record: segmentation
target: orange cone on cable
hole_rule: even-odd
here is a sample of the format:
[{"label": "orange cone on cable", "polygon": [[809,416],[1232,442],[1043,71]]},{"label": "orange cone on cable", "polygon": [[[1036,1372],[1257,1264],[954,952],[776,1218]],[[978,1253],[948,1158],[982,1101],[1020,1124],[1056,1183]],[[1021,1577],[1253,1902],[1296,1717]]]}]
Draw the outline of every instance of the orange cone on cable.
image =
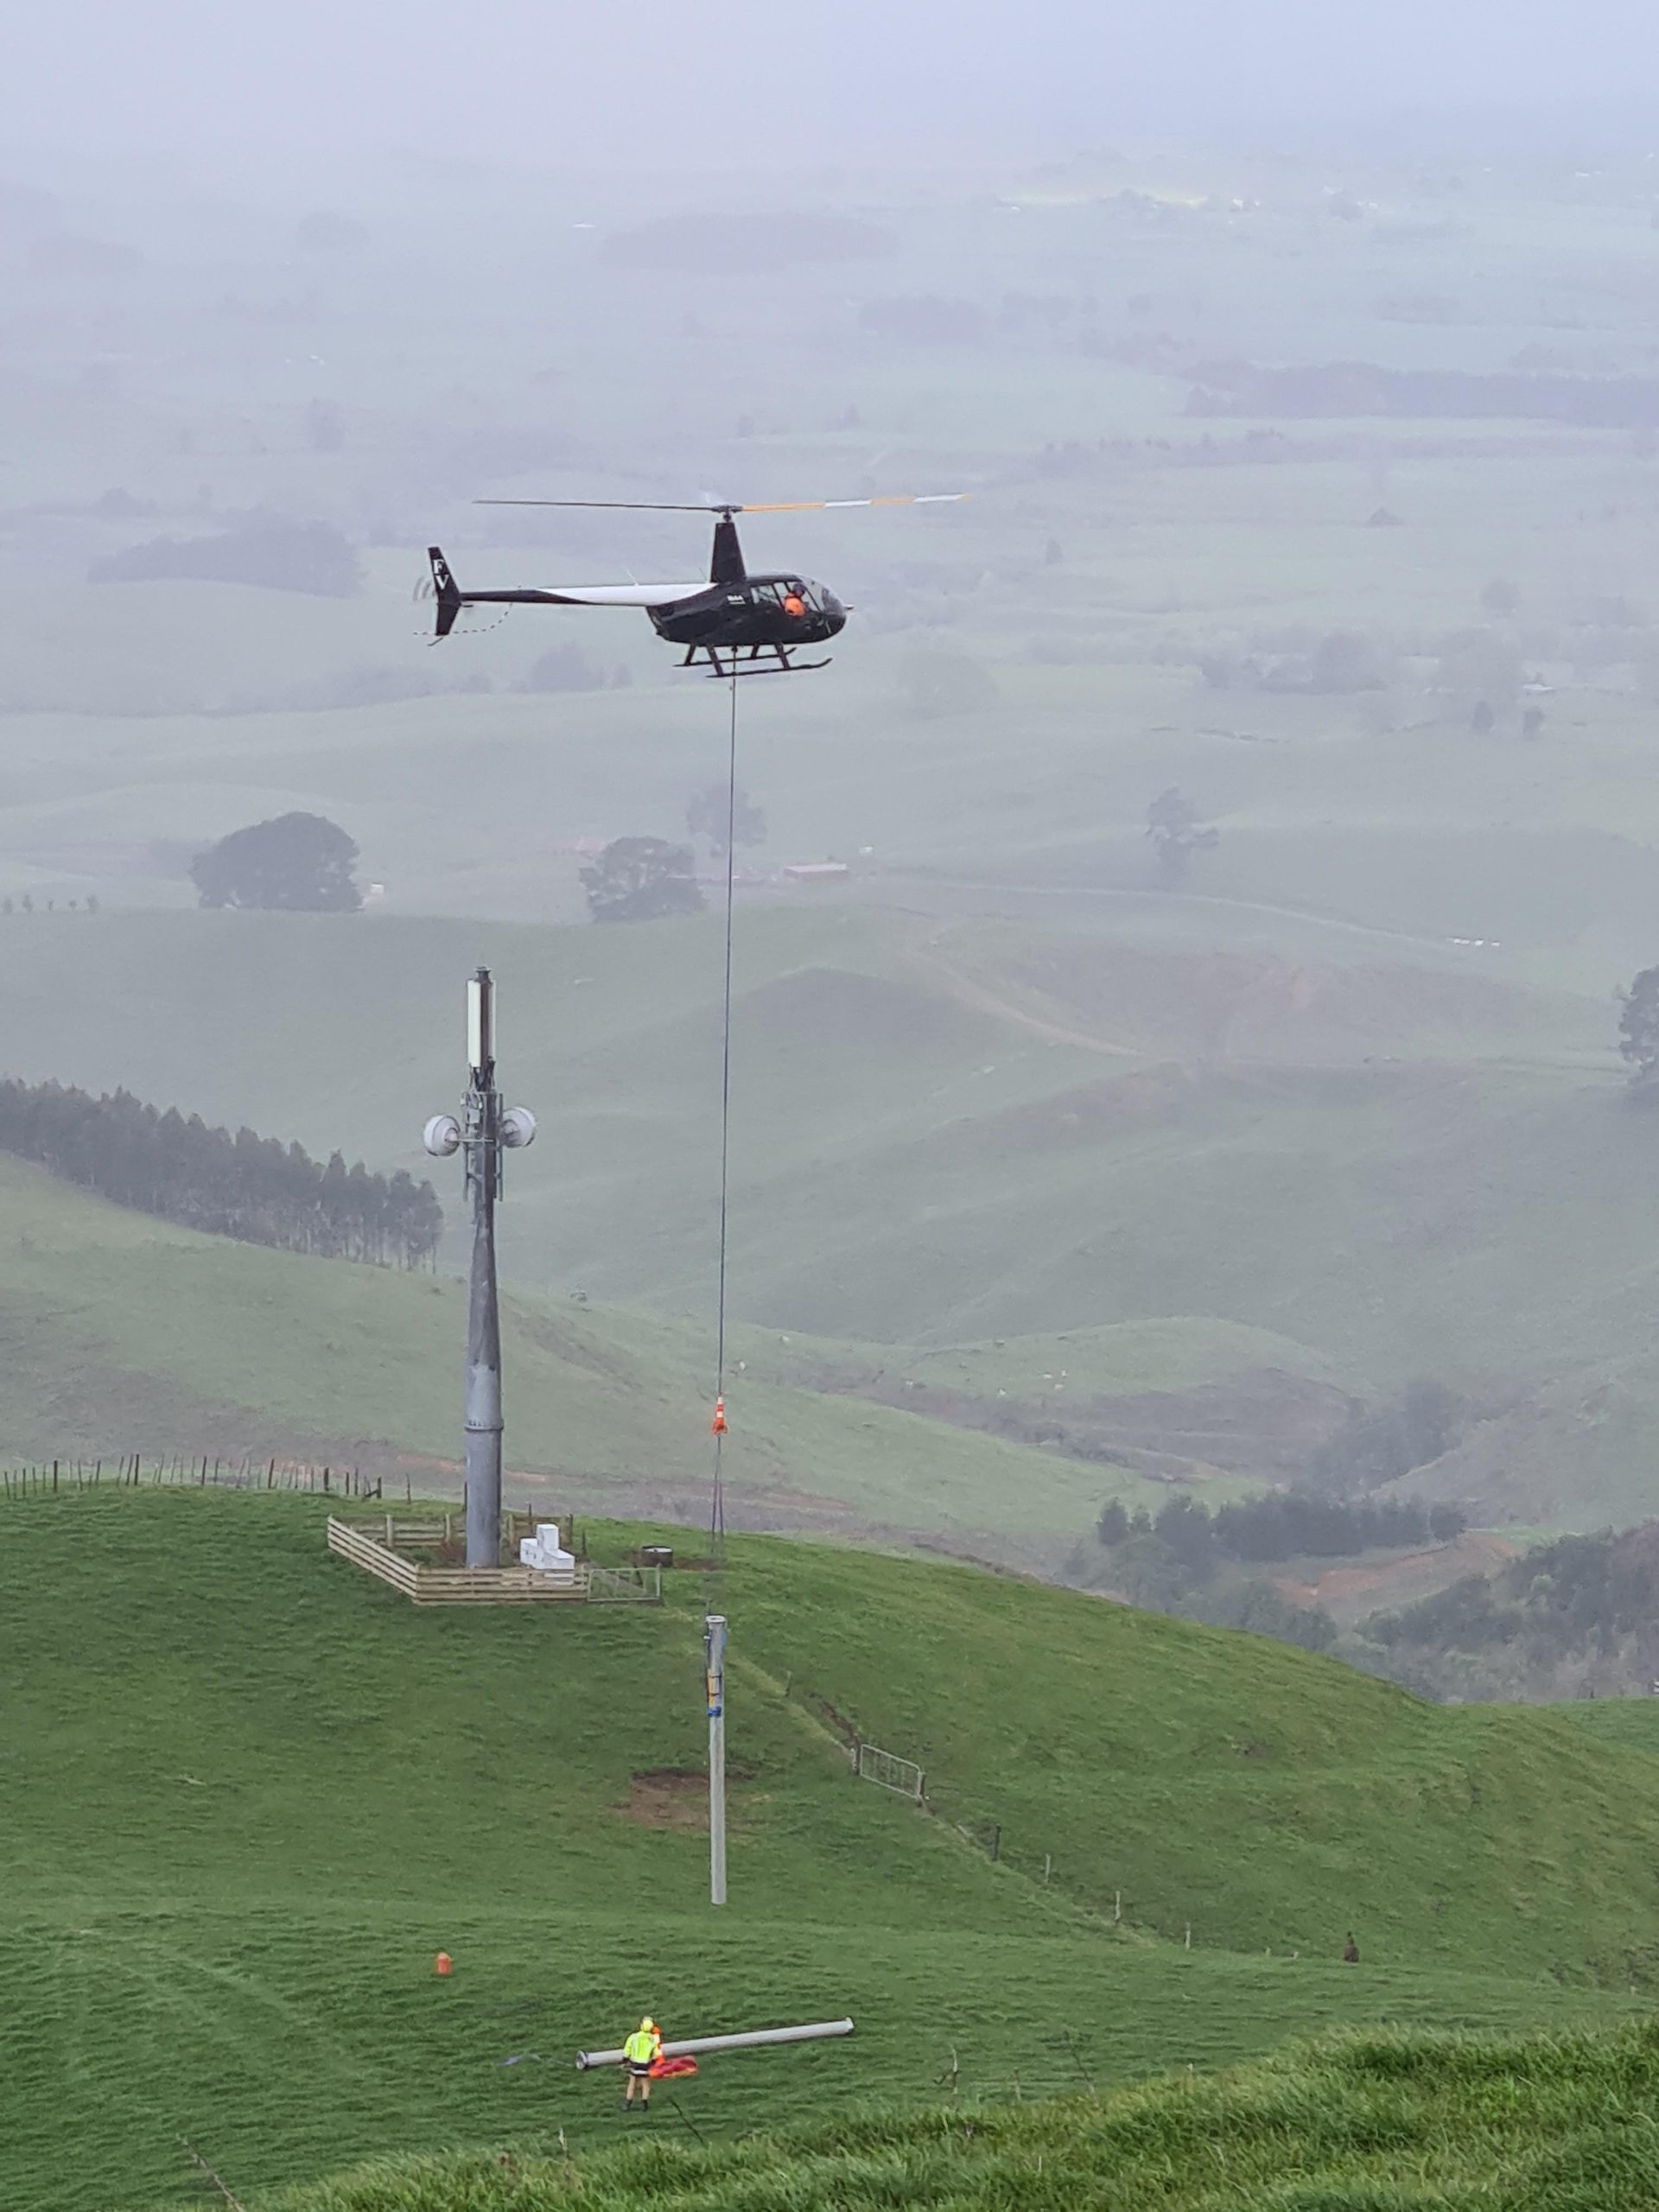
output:
[{"label": "orange cone on cable", "polygon": [[728,1427],[724,1406],[723,1396],[717,1396],[710,1427],[712,1434],[718,1436],[727,1433]]}]

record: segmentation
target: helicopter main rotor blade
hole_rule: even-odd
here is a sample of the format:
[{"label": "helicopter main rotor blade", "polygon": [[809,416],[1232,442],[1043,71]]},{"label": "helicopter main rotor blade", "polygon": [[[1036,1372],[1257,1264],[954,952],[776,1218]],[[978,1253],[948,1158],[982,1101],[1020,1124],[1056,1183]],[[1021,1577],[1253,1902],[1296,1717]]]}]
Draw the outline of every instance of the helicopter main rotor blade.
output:
[{"label": "helicopter main rotor blade", "polygon": [[706,503],[671,503],[499,498],[476,499],[472,504],[524,507],[542,507],[620,511],[726,513],[743,511],[740,508]]},{"label": "helicopter main rotor blade", "polygon": [[923,504],[957,503],[971,496],[964,493],[921,495],[880,495],[868,498],[757,504],[739,507],[733,512],[751,513],[817,511]]},{"label": "helicopter main rotor blade", "polygon": [[960,503],[972,495],[959,493],[948,494],[884,495],[856,499],[750,504],[730,502],[673,503],[500,498],[480,498],[472,503],[507,506],[615,511],[710,513],[721,516],[774,512],[819,511],[920,504]]}]

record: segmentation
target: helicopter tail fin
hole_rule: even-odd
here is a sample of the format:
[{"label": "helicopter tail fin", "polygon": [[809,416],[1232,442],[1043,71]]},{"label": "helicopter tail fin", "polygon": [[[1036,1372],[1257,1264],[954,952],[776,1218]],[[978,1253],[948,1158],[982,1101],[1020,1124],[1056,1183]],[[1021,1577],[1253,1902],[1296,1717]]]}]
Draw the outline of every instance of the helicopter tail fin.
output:
[{"label": "helicopter tail fin", "polygon": [[715,584],[742,584],[746,580],[746,568],[735,523],[730,512],[721,512],[717,518],[715,529],[710,569],[710,582]]},{"label": "helicopter tail fin", "polygon": [[429,550],[435,603],[435,638],[442,639],[449,636],[463,603],[462,597],[440,547],[432,546]]}]

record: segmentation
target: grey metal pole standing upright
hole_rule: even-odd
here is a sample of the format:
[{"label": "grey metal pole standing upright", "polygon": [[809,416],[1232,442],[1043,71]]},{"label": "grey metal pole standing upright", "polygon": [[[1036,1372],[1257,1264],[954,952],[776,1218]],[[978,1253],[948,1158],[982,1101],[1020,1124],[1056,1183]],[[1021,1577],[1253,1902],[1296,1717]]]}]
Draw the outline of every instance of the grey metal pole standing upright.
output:
[{"label": "grey metal pole standing upright", "polygon": [[495,1079],[493,982],[489,969],[480,967],[467,985],[467,1087],[461,1122],[450,1115],[433,1117],[423,1137],[428,1152],[442,1157],[462,1149],[473,1224],[465,1403],[465,1483],[466,1558],[467,1567],[495,1567],[499,1564],[503,1428],[500,1344],[494,1230],[494,1207],[502,1188],[502,1151],[528,1145],[536,1135],[533,1117],[523,1108],[504,1112]]},{"label": "grey metal pole standing upright", "polygon": [[501,1098],[494,1080],[493,984],[488,969],[480,968],[467,986],[468,1089],[465,1103],[464,1147],[467,1186],[472,1200],[473,1226],[466,1381],[465,1452],[466,1560],[469,1568],[499,1565],[503,1420],[499,1329],[493,1212],[499,1187]]},{"label": "grey metal pole standing upright", "polygon": [[726,1808],[723,1671],[728,1631],[726,1617],[711,1613],[705,1619],[705,1645],[709,1739],[710,1865],[711,1904],[722,1906],[727,1901],[726,1867]]}]

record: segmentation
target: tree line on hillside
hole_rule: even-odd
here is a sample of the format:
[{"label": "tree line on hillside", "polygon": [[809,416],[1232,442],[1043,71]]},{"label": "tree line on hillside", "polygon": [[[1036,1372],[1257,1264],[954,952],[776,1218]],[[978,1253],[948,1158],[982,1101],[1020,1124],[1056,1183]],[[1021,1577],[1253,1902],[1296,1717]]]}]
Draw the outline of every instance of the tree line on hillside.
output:
[{"label": "tree line on hillside", "polygon": [[1454,1541],[1467,1527],[1466,1513],[1455,1504],[1372,1494],[1449,1450],[1471,1419],[1471,1407],[1437,1381],[1428,1378],[1408,1384],[1379,1404],[1353,1407],[1344,1422],[1312,1458],[1295,1487],[1211,1508],[1189,1492],[1174,1493],[1155,1514],[1109,1500],[1096,1523],[1096,1547],[1078,1546],[1068,1564],[1068,1577],[1154,1611],[1246,1630],[1344,1658],[1381,1675],[1397,1671],[1388,1650],[1361,1636],[1343,1632],[1325,1609],[1286,1596],[1266,1570],[1299,1560],[1344,1560],[1377,1548],[1401,1550]]},{"label": "tree line on hillside", "polygon": [[1374,1548],[1406,1548],[1432,1541],[1451,1541],[1467,1528],[1467,1516],[1456,1505],[1399,1499],[1348,1502],[1294,1491],[1281,1491],[1230,1503],[1211,1511],[1189,1493],[1173,1496],[1154,1518],[1143,1509],[1131,1514],[1117,1500],[1108,1501],[1098,1518],[1096,1534],[1100,1543],[1112,1548],[1137,1537],[1154,1539],[1192,1573],[1201,1574],[1224,1562],[1263,1564],[1301,1558],[1339,1558]]},{"label": "tree line on hillside", "polygon": [[1376,1657],[1356,1651],[1357,1659],[1427,1694],[1443,1697],[1558,1699],[1580,1694],[1649,1692],[1659,1673],[1659,1522],[1650,1522],[1628,1532],[1567,1536],[1525,1554],[1488,1575],[1466,1578],[1406,1609],[1370,1616],[1359,1632]]},{"label": "tree line on hillside", "polygon": [[1247,1501],[1209,1513],[1192,1497],[1173,1497],[1155,1516],[1109,1503],[1102,1513],[1093,1567],[1081,1547],[1070,1563],[1071,1577],[1155,1611],[1263,1635],[1332,1656],[1431,1699],[1553,1701],[1578,1696],[1649,1694],[1659,1685],[1659,1520],[1624,1531],[1564,1536],[1398,1610],[1376,1612],[1343,1629],[1320,1606],[1299,1604],[1258,1570],[1274,1560],[1352,1556],[1370,1548],[1447,1540],[1463,1530],[1465,1516],[1454,1506],[1395,1500],[1343,1503],[1290,1492]]},{"label": "tree line on hillside", "polygon": [[262,1138],[245,1126],[233,1135],[171,1108],[163,1112],[123,1090],[97,1097],[73,1087],[0,1081],[0,1148],[118,1203],[187,1227],[285,1250],[411,1268],[432,1263],[444,1220],[434,1188],[399,1171],[389,1178],[334,1154],[322,1165],[299,1146]]}]

